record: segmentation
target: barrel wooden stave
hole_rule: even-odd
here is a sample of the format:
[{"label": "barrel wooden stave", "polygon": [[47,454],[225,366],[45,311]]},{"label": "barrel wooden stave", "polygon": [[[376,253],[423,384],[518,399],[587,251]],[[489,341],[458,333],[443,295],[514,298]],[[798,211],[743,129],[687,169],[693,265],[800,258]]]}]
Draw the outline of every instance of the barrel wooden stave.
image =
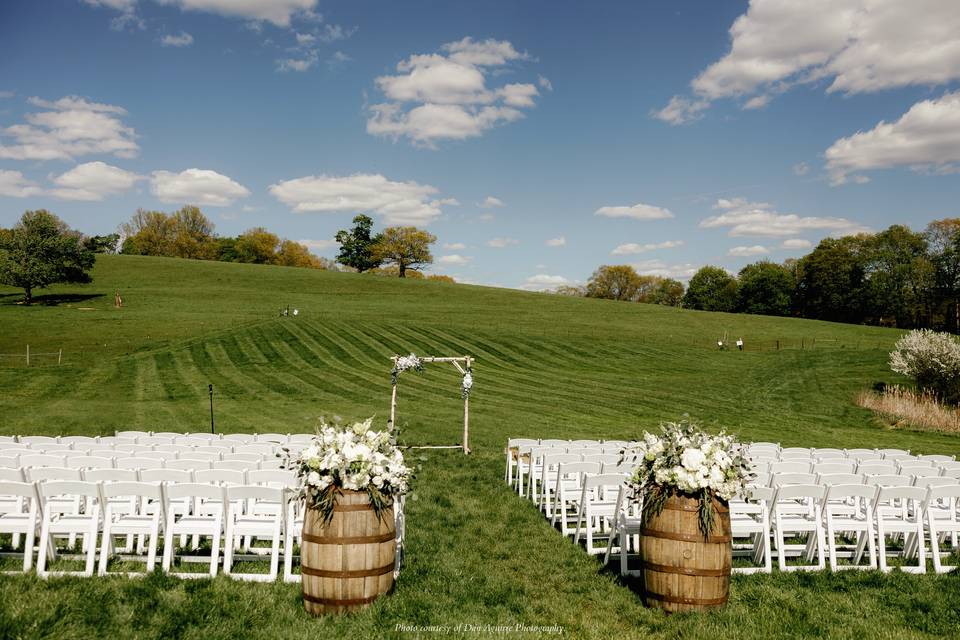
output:
[{"label": "barrel wooden stave", "polygon": [[377,518],[366,492],[344,490],[334,510],[333,517],[326,527],[322,526],[322,515],[314,509],[308,509],[305,515],[301,548],[301,577],[305,608],[310,614],[345,613],[365,608],[378,597],[390,591],[393,587],[395,559],[395,525],[391,509],[384,511],[382,520]]},{"label": "barrel wooden stave", "polygon": [[661,514],[650,518],[644,527],[641,539],[641,554],[644,597],[648,606],[662,609],[668,612],[696,611],[721,607],[728,601],[732,556],[731,532],[728,507],[716,500],[714,529],[706,541],[699,530],[698,515],[699,502],[693,498],[671,497],[667,501]]}]

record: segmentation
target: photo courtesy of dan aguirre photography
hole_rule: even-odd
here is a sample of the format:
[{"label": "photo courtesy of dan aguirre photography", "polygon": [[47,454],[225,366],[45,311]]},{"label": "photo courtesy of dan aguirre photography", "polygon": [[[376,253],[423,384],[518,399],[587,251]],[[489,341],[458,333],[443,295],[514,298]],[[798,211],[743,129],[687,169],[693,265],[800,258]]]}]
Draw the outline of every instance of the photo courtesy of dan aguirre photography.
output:
[{"label": "photo courtesy of dan aguirre photography", "polygon": [[960,638],[960,0],[1,0],[0,5],[0,640],[271,640],[286,639],[923,640]]}]

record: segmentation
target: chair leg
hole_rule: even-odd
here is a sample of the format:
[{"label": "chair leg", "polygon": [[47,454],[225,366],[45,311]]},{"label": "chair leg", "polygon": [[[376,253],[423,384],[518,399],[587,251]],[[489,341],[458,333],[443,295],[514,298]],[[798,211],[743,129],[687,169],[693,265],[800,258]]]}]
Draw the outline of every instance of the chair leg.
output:
[{"label": "chair leg", "polygon": [[27,528],[27,530],[24,536],[24,552],[23,569],[25,573],[29,571],[32,564],[34,543],[35,529],[34,523],[31,523]]},{"label": "chair leg", "polygon": [[226,531],[224,539],[224,553],[223,570],[226,575],[231,575],[234,549],[234,525],[232,517],[228,515]]},{"label": "chair leg", "polygon": [[102,544],[100,554],[98,569],[98,575],[102,576],[106,575],[108,561],[112,554],[112,549],[111,522],[109,517],[105,517],[104,522],[102,536]]},{"label": "chair leg", "polygon": [[37,574],[42,577],[46,577],[47,573],[47,558],[49,552],[51,559],[55,559],[55,551],[53,547],[53,541],[50,532],[50,524],[48,518],[44,516],[41,530],[41,534],[37,564]]},{"label": "chair leg", "polygon": [[149,540],[147,550],[146,573],[152,573],[155,568],[158,542],[159,530],[157,523],[155,523],[149,535]]}]

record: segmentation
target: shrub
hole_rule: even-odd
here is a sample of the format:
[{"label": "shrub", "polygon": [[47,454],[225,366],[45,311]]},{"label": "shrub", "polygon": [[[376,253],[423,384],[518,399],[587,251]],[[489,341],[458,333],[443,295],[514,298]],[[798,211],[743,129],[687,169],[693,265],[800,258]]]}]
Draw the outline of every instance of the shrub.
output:
[{"label": "shrub", "polygon": [[920,389],[933,394],[943,402],[955,404],[960,400],[960,344],[955,337],[947,333],[940,333],[925,329],[912,331],[901,338],[895,345],[894,350],[890,355],[891,370],[913,378]]}]

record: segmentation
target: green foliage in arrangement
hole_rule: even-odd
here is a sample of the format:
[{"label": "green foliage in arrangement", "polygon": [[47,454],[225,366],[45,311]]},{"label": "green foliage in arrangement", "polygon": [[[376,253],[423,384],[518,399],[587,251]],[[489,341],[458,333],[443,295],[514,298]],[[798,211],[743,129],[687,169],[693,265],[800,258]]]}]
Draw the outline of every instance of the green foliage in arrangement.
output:
[{"label": "green foliage in arrangement", "polygon": [[[390,415],[390,356],[400,353],[475,356],[470,409],[472,454],[414,450],[407,460],[417,467],[417,480],[407,498],[407,561],[393,594],[354,616],[313,619],[303,611],[298,585],[239,583],[227,579],[183,581],[168,577],[41,580],[32,576],[0,577],[0,637],[273,638],[411,638],[396,625],[561,625],[568,638],[937,638],[955,635],[960,594],[957,577],[848,572],[735,576],[728,608],[710,615],[666,615],[643,608],[637,583],[622,580],[552,529],[533,505],[520,499],[502,482],[504,445],[507,437],[628,438],[686,413],[713,434],[723,427],[743,440],[780,440],[785,446],[900,447],[923,453],[960,454],[957,436],[886,428],[853,402],[855,394],[875,381],[903,382],[887,365],[900,331],[787,318],[701,313],[668,307],[313,270],[152,257],[99,255],[92,271],[93,285],[50,287],[64,302],[56,306],[16,306],[20,292],[0,287],[0,353],[65,349],[63,366],[0,363],[0,434],[107,434],[119,429],[209,431],[208,383],[213,383],[217,429],[226,432],[312,432],[322,416],[339,415],[346,421]],[[461,376],[451,367],[428,367],[398,387],[398,423],[408,444],[456,444],[462,427]],[[778,351],[717,351],[715,341],[724,331],[743,336],[748,345],[778,340],[798,346]],[[299,308],[299,316],[276,317],[277,307]],[[113,291],[123,292],[124,308],[113,308]],[[67,296],[90,296],[74,304]]]}]

